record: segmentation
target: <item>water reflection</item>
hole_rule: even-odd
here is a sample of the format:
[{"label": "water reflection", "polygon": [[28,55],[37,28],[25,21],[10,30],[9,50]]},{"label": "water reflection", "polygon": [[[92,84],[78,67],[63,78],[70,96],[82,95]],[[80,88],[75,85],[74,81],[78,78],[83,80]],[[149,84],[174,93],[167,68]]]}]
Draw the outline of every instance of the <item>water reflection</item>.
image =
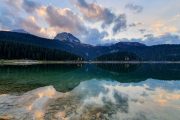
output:
[{"label": "water reflection", "polygon": [[0,119],[8,119],[19,120],[23,119],[46,120],[65,120],[63,119],[72,120],[88,120],[95,119],[100,120],[104,119],[111,120],[165,120],[180,120],[180,64],[101,64],[93,65],[95,64],[75,65],[77,64],[69,65],[58,64],[60,65],[41,65],[19,66],[0,66]]},{"label": "water reflection", "polygon": [[97,64],[98,67],[111,72],[120,73],[129,73],[134,71],[139,67],[140,67],[141,64],[132,64],[126,63],[124,64]]},{"label": "water reflection", "polygon": [[[157,79],[162,80],[180,80],[180,64],[98,64],[97,66],[102,69],[107,71],[108,72],[113,74],[113,73],[118,76],[123,77],[121,76],[128,77],[130,76],[130,79],[141,79],[143,81],[149,78]],[[115,80],[119,81],[118,78]],[[122,82],[121,79],[120,82]]]},{"label": "water reflection", "polygon": [[[15,93],[26,92],[32,90],[36,88],[45,86],[52,85],[56,86],[56,88],[60,88],[61,91],[66,90],[72,90],[76,85],[71,86],[69,82],[70,81],[74,78],[73,77],[71,74],[75,70],[80,68],[80,66],[75,64],[64,64],[56,65],[50,64],[52,65],[38,65],[18,66],[0,66],[0,94],[11,92],[17,92]],[[66,82],[67,84],[63,83]]]},{"label": "water reflection", "polygon": [[178,64],[99,64],[95,65],[91,64],[79,65],[74,64],[70,65],[66,64],[61,64],[57,65],[41,65],[19,66],[0,66],[0,94],[11,93],[21,93],[29,91],[34,89],[37,88],[45,86],[53,85],[57,91],[62,92],[64,92],[71,91],[83,81],[91,80],[92,79],[112,81],[117,81],[121,83],[126,83],[139,82],[147,80],[149,78],[161,80],[165,80],[169,81],[174,80],[180,80],[180,65]]},{"label": "water reflection", "polygon": [[51,86],[40,88],[26,93],[22,95],[0,95],[0,117],[8,117],[16,120],[23,119],[30,119],[34,118],[36,120],[57,120],[61,119],[74,120],[87,120],[96,119],[103,120],[101,119],[114,120],[150,120],[154,119],[161,120],[180,120],[180,91],[179,87],[175,89],[169,89],[173,87],[171,86],[179,85],[180,83],[179,81],[173,81],[171,82],[165,81],[167,87],[165,88],[155,85],[153,89],[152,87],[148,84],[156,80],[148,80],[147,84],[146,81],[138,83],[121,83],[114,81],[98,80],[95,79],[82,82],[75,88],[72,91],[64,93],[58,92]]}]

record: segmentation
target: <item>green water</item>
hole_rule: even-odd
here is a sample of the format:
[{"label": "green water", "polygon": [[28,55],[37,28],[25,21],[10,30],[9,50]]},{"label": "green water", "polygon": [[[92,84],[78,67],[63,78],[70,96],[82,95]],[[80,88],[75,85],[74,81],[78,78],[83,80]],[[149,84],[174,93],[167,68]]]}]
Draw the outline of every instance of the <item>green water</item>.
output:
[{"label": "green water", "polygon": [[9,66],[0,66],[0,119],[5,118],[18,120],[22,119],[53,120],[65,119],[74,120],[80,120],[78,119],[87,120],[103,119],[112,120],[180,120],[180,64],[57,64],[45,65],[40,65],[17,66],[15,65]]}]

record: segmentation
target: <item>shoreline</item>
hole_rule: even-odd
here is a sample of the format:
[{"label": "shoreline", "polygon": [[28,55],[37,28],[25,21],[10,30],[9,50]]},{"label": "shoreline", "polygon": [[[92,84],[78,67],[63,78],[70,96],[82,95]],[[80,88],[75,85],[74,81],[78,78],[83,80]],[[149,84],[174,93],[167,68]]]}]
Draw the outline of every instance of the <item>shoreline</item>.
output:
[{"label": "shoreline", "polygon": [[26,65],[41,64],[180,64],[180,61],[46,61],[30,60],[0,60],[0,65]]}]

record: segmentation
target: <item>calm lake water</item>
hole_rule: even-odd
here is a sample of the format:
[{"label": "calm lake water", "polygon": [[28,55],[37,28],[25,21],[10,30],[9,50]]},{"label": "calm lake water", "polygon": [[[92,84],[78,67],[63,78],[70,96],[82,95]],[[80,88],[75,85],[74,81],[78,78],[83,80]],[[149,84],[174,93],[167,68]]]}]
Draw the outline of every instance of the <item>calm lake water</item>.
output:
[{"label": "calm lake water", "polygon": [[55,65],[38,65],[18,66],[14,65],[10,66],[0,66],[0,119],[25,120],[180,120],[180,64],[96,64],[57,64]]}]

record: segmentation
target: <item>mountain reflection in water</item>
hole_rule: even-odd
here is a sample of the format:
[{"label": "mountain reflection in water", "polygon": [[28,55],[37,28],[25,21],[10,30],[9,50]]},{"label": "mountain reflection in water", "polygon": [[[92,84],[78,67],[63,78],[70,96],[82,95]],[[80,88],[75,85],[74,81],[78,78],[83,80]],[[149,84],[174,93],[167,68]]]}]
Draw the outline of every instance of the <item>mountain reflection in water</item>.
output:
[{"label": "mountain reflection in water", "polygon": [[89,80],[93,79],[102,80],[106,80],[117,81],[121,83],[138,82],[147,80],[149,78],[157,79],[162,80],[180,80],[180,65],[178,64],[96,64],[98,65],[88,64],[83,65],[81,64],[57,64],[55,65],[40,65],[18,66],[0,66],[0,94],[5,93],[18,92],[26,92],[34,89],[40,87],[51,85],[53,85],[57,91],[64,92],[70,91],[71,90],[80,84],[80,82]]},{"label": "mountain reflection in water", "polygon": [[41,65],[19,66],[0,66],[0,119],[6,118],[16,120],[24,119],[47,120],[59,120],[63,119],[74,120],[88,120],[95,119],[100,120],[104,119],[111,120],[150,120],[154,119],[161,120],[180,120],[180,64],[95,64],[84,64],[86,65],[67,64],[55,65]]}]

